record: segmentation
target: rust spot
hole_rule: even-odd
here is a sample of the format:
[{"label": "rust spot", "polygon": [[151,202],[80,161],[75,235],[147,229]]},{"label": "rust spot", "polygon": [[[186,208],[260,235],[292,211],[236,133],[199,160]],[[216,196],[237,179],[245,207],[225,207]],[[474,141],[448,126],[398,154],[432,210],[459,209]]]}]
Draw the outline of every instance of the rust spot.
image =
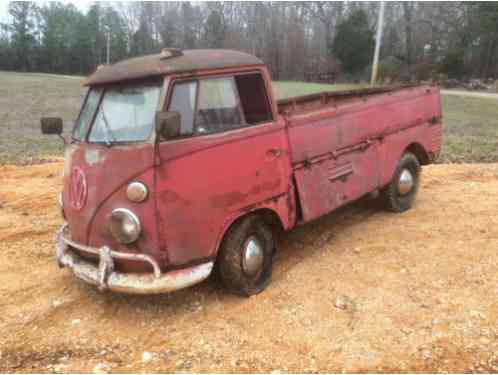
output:
[{"label": "rust spot", "polygon": [[272,197],[271,197],[261,202],[251,204],[239,210],[244,213],[250,212],[258,208],[258,207],[262,207],[268,205],[272,202],[275,206],[277,204],[279,199],[288,194],[289,193],[283,193],[276,196]]},{"label": "rust spot", "polygon": [[269,191],[267,190],[272,191],[276,189],[280,186],[280,179],[277,179],[277,180],[256,185],[250,189],[249,194],[253,195],[258,194],[262,192]]},{"label": "rust spot", "polygon": [[92,166],[100,162],[101,161],[101,157],[98,149],[86,148],[84,154],[85,160],[88,165]]},{"label": "rust spot", "polygon": [[265,64],[256,57],[242,52],[230,50],[183,50],[181,55],[163,60],[160,54],[156,54],[128,59],[124,60],[112,65],[107,65],[96,71],[85,80],[84,85],[86,86],[97,85],[143,78],[158,76],[174,73],[186,73],[195,74],[201,70],[251,66],[261,66]]},{"label": "rust spot", "polygon": [[241,192],[230,192],[222,195],[218,195],[213,197],[210,202],[213,207],[220,208],[229,207],[235,205],[236,203],[243,202],[245,201],[248,195]]},{"label": "rust spot", "polygon": [[295,188],[293,181],[291,176],[291,178],[289,184],[289,186],[286,204],[287,204],[288,212],[288,226],[292,226],[296,220],[297,215],[296,208],[296,204],[297,202]]},{"label": "rust spot", "polygon": [[180,196],[175,192],[173,191],[167,190],[160,193],[159,198],[162,202],[166,204],[169,203],[173,203],[179,200],[180,200]]}]

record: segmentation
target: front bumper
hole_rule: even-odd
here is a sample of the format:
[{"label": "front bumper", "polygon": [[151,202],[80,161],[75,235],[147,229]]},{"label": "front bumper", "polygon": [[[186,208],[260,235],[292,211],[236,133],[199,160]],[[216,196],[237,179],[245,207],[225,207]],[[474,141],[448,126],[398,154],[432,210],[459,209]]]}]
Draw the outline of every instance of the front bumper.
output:
[{"label": "front bumper", "polygon": [[[116,252],[107,247],[95,248],[78,244],[68,239],[64,235],[67,225],[63,225],[56,233],[56,257],[60,267],[69,267],[76,277],[90,284],[98,286],[100,290],[109,290],[126,293],[137,294],[146,294],[165,293],[189,287],[206,279],[210,274],[214,265],[212,261],[191,267],[162,274],[158,263],[151,257],[144,254],[135,254]],[[114,263],[113,258],[126,259],[145,262],[151,265],[155,272],[149,274],[121,273],[114,271]],[[97,266],[83,259],[71,249],[71,247],[83,252],[99,256],[99,262]]]}]

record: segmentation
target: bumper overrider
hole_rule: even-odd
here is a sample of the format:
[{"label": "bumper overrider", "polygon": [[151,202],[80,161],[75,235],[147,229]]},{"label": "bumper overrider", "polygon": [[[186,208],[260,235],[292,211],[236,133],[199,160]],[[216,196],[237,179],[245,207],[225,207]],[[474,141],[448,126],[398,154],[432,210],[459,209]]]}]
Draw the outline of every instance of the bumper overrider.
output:
[{"label": "bumper overrider", "polygon": [[[56,256],[59,266],[70,268],[76,277],[90,284],[98,286],[101,291],[108,290],[119,292],[135,294],[145,294],[164,293],[186,288],[202,281],[210,275],[214,262],[209,262],[183,269],[162,273],[158,264],[152,257],[145,254],[137,254],[117,252],[105,246],[101,248],[96,248],[75,243],[65,237],[66,223],[56,233],[55,239],[56,245]],[[124,259],[149,263],[153,269],[153,273],[122,273],[114,271],[114,259]],[[72,248],[85,253],[96,255],[99,259],[98,266],[85,260],[76,253]]]}]

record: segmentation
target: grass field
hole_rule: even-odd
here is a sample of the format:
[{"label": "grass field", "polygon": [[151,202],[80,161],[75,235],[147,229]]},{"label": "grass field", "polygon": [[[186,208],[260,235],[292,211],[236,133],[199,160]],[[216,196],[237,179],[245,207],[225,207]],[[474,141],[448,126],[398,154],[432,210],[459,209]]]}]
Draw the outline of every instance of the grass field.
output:
[{"label": "grass field", "polygon": [[285,81],[279,81],[274,84],[274,88],[275,94],[279,99],[281,98],[297,96],[311,94],[322,91],[333,91],[348,90],[355,89],[363,87],[362,85],[346,84],[337,84],[333,85],[325,84],[303,82]]},{"label": "grass field", "polygon": [[[81,87],[81,79],[68,77],[38,74],[25,74],[0,72],[0,146],[0,164],[10,163],[27,164],[42,161],[46,158],[62,155],[63,148],[61,140],[56,137],[41,135],[39,128],[39,118],[43,116],[61,116],[64,121],[66,134],[70,131],[84,95],[85,89]],[[498,161],[498,101],[490,99],[468,98],[453,96],[443,96],[444,133],[445,137],[440,162],[459,162]],[[359,87],[351,85],[329,85],[295,82],[276,82],[275,91],[278,98],[309,94],[325,90],[344,90]]]},{"label": "grass field", "polygon": [[492,99],[486,99],[445,95],[442,101],[443,107],[444,137],[443,152],[439,161],[448,162],[487,162],[498,161],[498,100]]},{"label": "grass field", "polygon": [[33,74],[24,74],[0,72],[0,164],[9,163],[16,163],[27,164],[40,161],[47,157],[61,155],[63,151],[62,141],[58,137],[41,135],[39,117],[55,116],[63,118],[65,133],[69,132],[81,104],[85,91],[81,86],[81,80],[76,78],[59,77],[51,75]]}]

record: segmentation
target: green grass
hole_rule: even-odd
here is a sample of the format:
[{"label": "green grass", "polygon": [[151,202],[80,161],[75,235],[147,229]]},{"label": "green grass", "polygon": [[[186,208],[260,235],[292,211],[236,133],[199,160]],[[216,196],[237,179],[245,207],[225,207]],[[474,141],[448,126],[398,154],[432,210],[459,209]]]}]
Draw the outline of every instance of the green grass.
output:
[{"label": "green grass", "polygon": [[62,140],[55,136],[43,136],[40,131],[40,117],[56,116],[63,118],[66,135],[68,133],[79,110],[85,91],[81,86],[81,79],[50,75],[0,72],[0,164],[9,163],[30,163],[37,162],[52,156],[62,156],[63,146]]},{"label": "green grass", "polygon": [[365,87],[366,86],[351,84],[334,84],[334,85],[314,83],[303,82],[285,81],[274,82],[274,93],[277,99],[281,99],[289,97],[305,95],[311,94],[323,91],[332,91],[349,90],[357,88]]},{"label": "green grass", "polygon": [[[0,72],[0,146],[0,164],[11,163],[21,164],[37,162],[53,156],[62,156],[63,148],[61,140],[53,136],[43,136],[40,132],[39,118],[45,116],[61,116],[64,121],[66,135],[71,130],[72,124],[78,112],[85,92],[80,79],[49,75],[12,73]],[[444,138],[443,150],[439,160],[443,162],[469,162],[488,161],[498,162],[498,101],[492,99],[470,98],[454,96],[443,96]],[[280,98],[310,94],[322,91],[347,90],[362,87],[358,85],[332,85],[284,81],[274,83],[275,95]]]},{"label": "green grass", "polygon": [[442,153],[440,159],[441,162],[485,162],[498,161],[498,100],[454,96],[452,95],[443,95],[442,99],[444,132],[444,140]]}]

